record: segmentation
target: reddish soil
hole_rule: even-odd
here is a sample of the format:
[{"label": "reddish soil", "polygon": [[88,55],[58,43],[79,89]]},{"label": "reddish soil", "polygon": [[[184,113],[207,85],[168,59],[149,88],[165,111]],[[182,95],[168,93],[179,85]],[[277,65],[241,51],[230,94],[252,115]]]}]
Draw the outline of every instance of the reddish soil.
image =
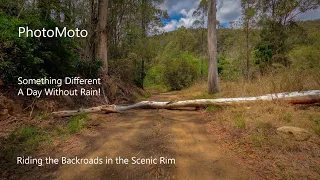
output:
[{"label": "reddish soil", "polygon": [[[176,164],[130,165],[105,164],[103,165],[64,165],[43,169],[43,167],[38,168],[38,173],[33,174],[34,178],[57,179],[257,179],[257,176],[241,165],[241,162],[233,158],[226,152],[220,149],[212,133],[208,133],[205,126],[208,122],[202,117],[202,113],[193,109],[185,109],[183,110],[134,110],[114,115],[96,114],[91,116],[91,120],[98,120],[103,119],[103,124],[97,128],[84,130],[83,132],[56,149],[55,153],[55,157],[65,156],[70,157],[78,156],[80,158],[108,157],[115,158],[119,156],[131,159],[131,157],[145,158],[156,157],[154,158],[165,157],[175,159]],[[173,93],[156,94],[150,99],[160,101],[180,99],[180,97]]]}]

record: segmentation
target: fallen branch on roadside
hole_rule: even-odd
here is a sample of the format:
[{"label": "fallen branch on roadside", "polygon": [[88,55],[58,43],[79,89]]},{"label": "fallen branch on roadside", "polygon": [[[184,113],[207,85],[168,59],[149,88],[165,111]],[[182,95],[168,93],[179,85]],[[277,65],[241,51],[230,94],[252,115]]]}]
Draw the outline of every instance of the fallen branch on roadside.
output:
[{"label": "fallen branch on roadside", "polygon": [[99,112],[112,113],[116,113],[133,109],[142,109],[140,108],[149,109],[171,109],[187,107],[204,107],[212,105],[217,105],[221,106],[228,105],[248,103],[260,101],[282,101],[294,104],[308,104],[320,102],[320,90],[314,90],[310,91],[295,92],[285,93],[270,94],[254,97],[229,98],[209,99],[201,99],[178,101],[159,102],[153,101],[142,101],[136,104],[123,106],[124,105],[104,105],[96,107],[92,107],[87,109],[72,110],[53,112],[53,116],[62,117],[72,116],[85,113],[94,113]]}]

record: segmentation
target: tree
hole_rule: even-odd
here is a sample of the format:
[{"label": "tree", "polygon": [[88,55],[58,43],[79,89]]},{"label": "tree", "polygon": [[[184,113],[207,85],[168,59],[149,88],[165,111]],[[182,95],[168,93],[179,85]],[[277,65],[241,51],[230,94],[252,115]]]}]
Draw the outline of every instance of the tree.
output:
[{"label": "tree", "polygon": [[[205,54],[205,45],[204,40],[205,40],[204,36],[205,32],[205,19],[207,18],[208,12],[208,4],[207,0],[201,0],[199,5],[196,11],[194,11],[193,16],[197,17],[199,19],[194,22],[194,25],[199,26],[200,26],[201,30],[201,43],[202,49],[201,53],[203,57]],[[201,68],[200,75],[201,81],[203,78],[203,72],[204,58],[201,58]]]},{"label": "tree", "polygon": [[103,70],[105,74],[108,74],[108,64],[107,45],[107,14],[108,4],[108,0],[99,0],[99,7],[98,24],[99,42],[98,56],[99,58],[103,63]]},{"label": "tree", "polygon": [[243,15],[244,24],[244,28],[246,35],[246,77],[248,81],[250,78],[250,64],[249,47],[249,38],[250,24],[251,24],[256,13],[256,1],[252,0],[241,0],[242,11]]},{"label": "tree", "polygon": [[[287,39],[292,31],[297,25],[295,21],[297,16],[310,10],[318,8],[320,4],[320,0],[261,0],[259,3],[261,13],[261,19],[260,24],[262,25],[261,36],[261,42],[257,45],[255,49],[256,63],[262,65],[262,71],[267,66],[269,66],[275,63],[281,64],[287,67],[290,63],[287,56],[288,51],[292,48],[292,45],[287,43]],[[261,58],[267,56],[260,56],[268,53],[268,58]]]},{"label": "tree", "polygon": [[209,60],[208,79],[208,93],[211,94],[215,93],[219,91],[218,78],[218,68],[217,63],[218,65],[217,56],[217,43],[216,24],[216,0],[212,0],[209,2],[208,25],[208,52]]}]

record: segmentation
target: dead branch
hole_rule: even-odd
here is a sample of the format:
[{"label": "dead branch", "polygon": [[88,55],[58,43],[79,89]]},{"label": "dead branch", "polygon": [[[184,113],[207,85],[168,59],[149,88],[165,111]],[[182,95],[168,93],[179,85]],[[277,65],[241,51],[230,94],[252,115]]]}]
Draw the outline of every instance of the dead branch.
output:
[{"label": "dead branch", "polygon": [[142,101],[138,103],[131,105],[121,106],[123,105],[106,105],[84,109],[64,111],[53,112],[53,116],[64,117],[71,116],[80,114],[85,113],[97,113],[95,112],[115,113],[125,111],[132,109],[142,109],[140,108],[149,109],[171,109],[189,107],[204,107],[212,105],[216,105],[221,106],[239,104],[249,103],[263,101],[282,101],[293,104],[307,104],[320,102],[320,90],[314,90],[310,91],[294,92],[286,93],[268,94],[266,95],[254,97],[227,98],[211,99],[201,99],[178,101],[159,102],[153,101]]}]

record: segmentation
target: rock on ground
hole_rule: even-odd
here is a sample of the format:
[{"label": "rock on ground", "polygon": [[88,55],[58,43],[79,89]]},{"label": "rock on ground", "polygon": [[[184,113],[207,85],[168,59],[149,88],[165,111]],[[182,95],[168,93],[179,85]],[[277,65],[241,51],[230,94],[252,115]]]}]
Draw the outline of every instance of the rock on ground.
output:
[{"label": "rock on ground", "polygon": [[308,140],[311,136],[311,133],[305,129],[297,127],[289,126],[284,126],[277,129],[278,134],[279,134],[287,138],[293,138],[298,141],[304,141]]}]

